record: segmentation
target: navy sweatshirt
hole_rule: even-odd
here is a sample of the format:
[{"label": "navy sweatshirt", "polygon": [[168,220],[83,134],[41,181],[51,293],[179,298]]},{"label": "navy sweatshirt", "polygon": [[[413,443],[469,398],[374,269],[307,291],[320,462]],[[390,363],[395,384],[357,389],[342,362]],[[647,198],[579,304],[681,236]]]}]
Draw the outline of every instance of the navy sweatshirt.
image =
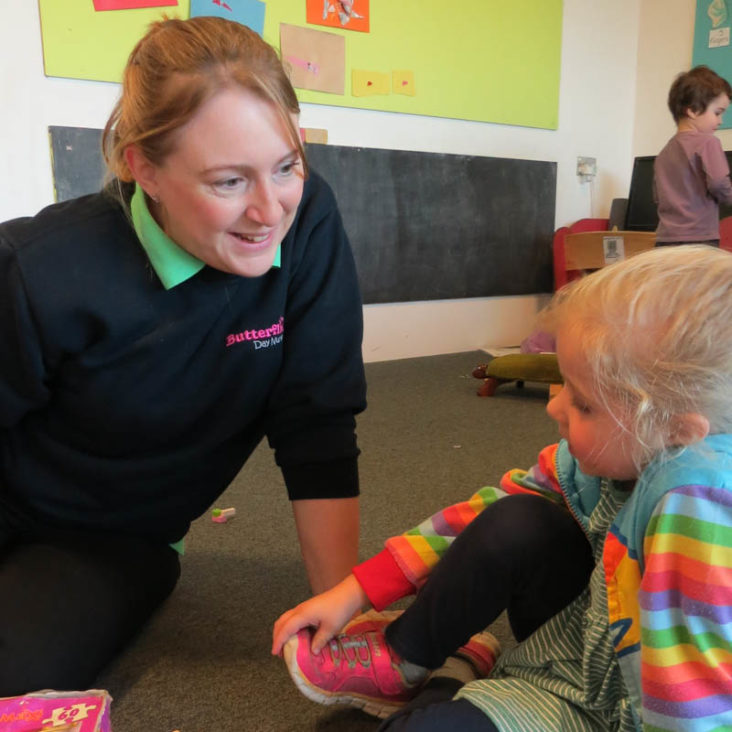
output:
[{"label": "navy sweatshirt", "polygon": [[290,499],[343,497],[358,495],[355,415],[365,407],[365,382],[361,355],[362,309],[353,258],[331,189],[311,170],[295,220],[281,246],[281,265],[258,278],[244,278],[207,267],[169,291],[162,286],[120,204],[105,192],[50,206],[34,216],[0,224],[0,503],[40,526],[98,529],[141,534],[168,542],[177,541],[228,485],[265,434],[283,471]]}]

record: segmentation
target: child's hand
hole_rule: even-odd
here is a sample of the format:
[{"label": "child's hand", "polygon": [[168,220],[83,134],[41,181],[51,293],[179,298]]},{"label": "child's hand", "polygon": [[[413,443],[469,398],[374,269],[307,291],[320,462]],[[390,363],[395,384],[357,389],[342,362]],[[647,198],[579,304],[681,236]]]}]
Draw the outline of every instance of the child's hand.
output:
[{"label": "child's hand", "polygon": [[317,654],[325,645],[353,616],[356,612],[368,605],[368,599],[354,575],[349,575],[347,578],[331,589],[300,604],[285,613],[275,622],[273,632],[272,655],[279,655],[285,642],[302,628],[309,626],[317,628],[312,641],[312,652]]}]

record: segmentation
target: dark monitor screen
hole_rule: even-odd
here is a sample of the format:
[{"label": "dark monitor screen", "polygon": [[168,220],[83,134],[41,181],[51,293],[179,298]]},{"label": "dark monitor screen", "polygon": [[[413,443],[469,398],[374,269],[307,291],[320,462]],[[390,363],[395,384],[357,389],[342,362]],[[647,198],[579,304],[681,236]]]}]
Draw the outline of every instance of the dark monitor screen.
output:
[{"label": "dark monitor screen", "polygon": [[[653,197],[653,164],[656,156],[641,156],[635,158],[633,167],[624,228],[631,231],[655,231],[658,221],[657,206]],[[728,204],[720,204],[720,219],[732,215],[732,207]],[[728,162],[732,169],[732,151],[725,151]]]},{"label": "dark monitor screen", "polygon": [[635,158],[633,167],[624,229],[634,231],[655,231],[658,223],[657,207],[653,195],[653,167],[655,156],[644,156]]}]

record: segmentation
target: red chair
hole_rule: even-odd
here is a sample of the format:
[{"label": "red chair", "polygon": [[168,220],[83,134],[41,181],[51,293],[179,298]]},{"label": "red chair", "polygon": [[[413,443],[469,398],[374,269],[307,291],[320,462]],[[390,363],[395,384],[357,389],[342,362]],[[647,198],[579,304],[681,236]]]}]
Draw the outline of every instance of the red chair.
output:
[{"label": "red chair", "polygon": [[732,216],[720,219],[720,248],[732,252]]},{"label": "red chair", "polygon": [[609,222],[608,218],[583,218],[567,227],[561,227],[555,231],[553,239],[553,255],[554,287],[556,291],[569,282],[582,276],[580,270],[566,270],[565,249],[564,251],[565,238],[567,234],[591,231],[607,231]]}]

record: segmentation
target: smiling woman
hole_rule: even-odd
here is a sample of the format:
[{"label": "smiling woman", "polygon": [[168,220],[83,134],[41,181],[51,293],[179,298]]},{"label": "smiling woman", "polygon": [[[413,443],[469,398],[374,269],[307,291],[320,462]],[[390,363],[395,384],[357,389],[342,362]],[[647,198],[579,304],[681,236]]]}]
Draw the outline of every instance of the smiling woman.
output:
[{"label": "smiling woman", "polygon": [[181,544],[190,524],[221,494],[265,435],[284,474],[310,585],[319,592],[343,579],[357,559],[359,490],[354,416],[366,406],[361,350],[362,310],[352,254],[331,189],[307,164],[298,132],[298,102],[275,51],[245,26],[215,17],[156,21],[129,56],[120,96],[102,136],[109,175],[103,191],[48,207],[35,216],[0,223],[0,451],[0,697],[42,689],[85,689],[171,592],[179,577]]},{"label": "smiling woman", "polygon": [[150,162],[136,144],[125,148],[125,159],[134,178],[147,193],[150,212],[166,235],[195,257],[219,270],[247,277],[260,276],[270,269],[281,242],[292,225],[303,191],[301,152],[292,146],[283,123],[270,104],[245,88],[225,88],[208,100],[191,120],[175,133],[174,147],[160,166]]}]

